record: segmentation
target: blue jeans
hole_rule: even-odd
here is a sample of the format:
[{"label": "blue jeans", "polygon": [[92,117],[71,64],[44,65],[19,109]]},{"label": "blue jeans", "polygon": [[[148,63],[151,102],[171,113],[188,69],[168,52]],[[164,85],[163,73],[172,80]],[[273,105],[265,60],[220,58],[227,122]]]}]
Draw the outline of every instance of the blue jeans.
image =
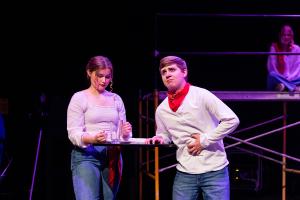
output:
[{"label": "blue jeans", "polygon": [[220,170],[209,172],[201,174],[190,174],[177,171],[174,181],[173,188],[173,200],[196,200],[202,195],[204,200],[230,200],[230,187],[228,171],[228,166]]},{"label": "blue jeans", "polygon": [[71,165],[73,184],[76,200],[98,200],[102,199],[107,200],[113,200],[115,195],[113,193],[107,182],[108,173],[107,162],[107,154],[106,147],[100,146],[94,147],[92,146],[84,150],[76,148],[72,151],[71,158]]},{"label": "blue jeans", "polygon": [[294,91],[297,86],[300,86],[300,77],[294,80],[290,81],[286,79],[282,76],[273,72],[272,72],[268,75],[267,82],[267,89],[270,90],[275,90],[276,85],[280,83],[284,84],[286,88],[290,91]]}]

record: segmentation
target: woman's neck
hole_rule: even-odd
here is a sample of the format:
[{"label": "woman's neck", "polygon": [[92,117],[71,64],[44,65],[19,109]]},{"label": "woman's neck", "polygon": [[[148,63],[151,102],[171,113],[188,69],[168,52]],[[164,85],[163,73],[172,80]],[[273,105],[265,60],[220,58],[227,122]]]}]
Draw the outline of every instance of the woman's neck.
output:
[{"label": "woman's neck", "polygon": [[91,86],[91,87],[88,88],[88,90],[91,94],[96,96],[100,95],[105,94],[106,90],[100,91]]}]

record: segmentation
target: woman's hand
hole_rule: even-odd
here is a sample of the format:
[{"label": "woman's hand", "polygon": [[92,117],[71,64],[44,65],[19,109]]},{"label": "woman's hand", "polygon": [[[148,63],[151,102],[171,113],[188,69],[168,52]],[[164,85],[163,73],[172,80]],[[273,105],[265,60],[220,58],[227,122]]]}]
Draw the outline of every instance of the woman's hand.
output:
[{"label": "woman's hand", "polygon": [[106,135],[105,131],[100,131],[100,132],[94,135],[94,143],[98,144],[96,143],[102,143],[106,142],[107,133]]},{"label": "woman's hand", "polygon": [[105,131],[100,131],[100,132],[94,135],[89,135],[91,134],[85,133],[82,137],[82,142],[87,145],[89,144],[93,144],[102,143],[106,142],[106,135]]},{"label": "woman's hand", "polygon": [[123,138],[127,138],[131,136],[132,131],[132,127],[130,123],[129,122],[125,122],[124,124],[123,122],[122,129],[122,136]]}]

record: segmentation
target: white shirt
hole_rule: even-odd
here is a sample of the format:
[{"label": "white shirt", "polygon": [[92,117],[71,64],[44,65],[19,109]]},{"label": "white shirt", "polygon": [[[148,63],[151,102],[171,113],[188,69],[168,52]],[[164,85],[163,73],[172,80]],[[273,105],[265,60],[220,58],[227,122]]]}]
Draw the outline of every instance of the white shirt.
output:
[{"label": "white shirt", "polygon": [[[176,154],[176,156],[178,163],[176,167],[180,171],[192,174],[198,174],[222,169],[229,163],[226,154],[223,143],[223,138],[228,134],[234,131],[239,124],[239,120],[235,113],[225,104],[212,93],[205,89],[193,86],[190,86],[189,92],[176,112],[173,112],[168,105],[168,97],[159,105],[156,111],[155,117],[157,129],[155,134],[163,137],[165,143],[173,142],[178,148]],[[195,140],[190,136],[195,133],[200,134],[200,143],[204,148],[200,154],[196,156],[190,155],[188,152],[187,144]]]}]

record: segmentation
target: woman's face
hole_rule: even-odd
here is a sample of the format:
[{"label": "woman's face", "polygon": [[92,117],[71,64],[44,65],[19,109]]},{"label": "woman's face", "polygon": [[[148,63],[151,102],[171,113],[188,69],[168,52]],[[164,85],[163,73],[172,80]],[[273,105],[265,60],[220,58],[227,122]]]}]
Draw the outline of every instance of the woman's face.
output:
[{"label": "woman's face", "polygon": [[106,69],[100,69],[92,72],[88,72],[89,77],[90,75],[91,86],[99,92],[103,92],[107,86],[108,86],[112,79],[112,77],[111,70],[108,68],[104,68]]},{"label": "woman's face", "polygon": [[293,43],[293,32],[291,28],[292,27],[286,26],[284,26],[281,31],[280,39],[282,44],[285,45],[289,45]]}]

